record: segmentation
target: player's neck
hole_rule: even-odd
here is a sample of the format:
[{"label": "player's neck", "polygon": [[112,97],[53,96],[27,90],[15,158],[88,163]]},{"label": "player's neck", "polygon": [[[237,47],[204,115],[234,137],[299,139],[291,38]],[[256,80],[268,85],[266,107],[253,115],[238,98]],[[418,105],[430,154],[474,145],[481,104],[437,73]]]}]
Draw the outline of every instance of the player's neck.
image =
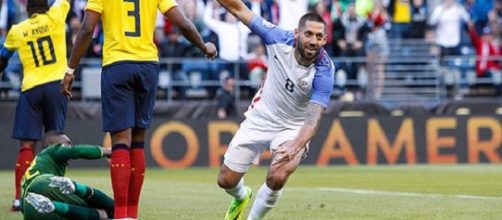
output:
[{"label": "player's neck", "polygon": [[42,14],[47,12],[49,8],[43,7],[33,7],[28,10],[28,17],[31,17],[36,14]]},{"label": "player's neck", "polygon": [[295,48],[294,51],[294,56],[298,64],[300,64],[302,66],[308,67],[312,65],[315,59],[316,58],[309,60],[310,59],[305,59],[300,53],[298,48]]},{"label": "player's neck", "polygon": [[34,11],[28,14],[29,19],[30,18],[36,15],[45,13],[47,11]]}]

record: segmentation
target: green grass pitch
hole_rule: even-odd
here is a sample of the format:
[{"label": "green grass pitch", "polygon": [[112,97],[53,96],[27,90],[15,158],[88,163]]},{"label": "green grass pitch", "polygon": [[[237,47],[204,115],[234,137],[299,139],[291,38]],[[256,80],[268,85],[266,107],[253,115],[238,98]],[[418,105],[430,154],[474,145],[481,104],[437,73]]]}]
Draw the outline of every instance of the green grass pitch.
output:
[{"label": "green grass pitch", "polygon": [[[343,166],[321,167],[301,166],[290,179],[284,193],[277,206],[267,217],[271,219],[298,220],[302,219],[315,220],[327,219],[354,220],[444,220],[502,220],[502,165],[446,165],[442,166],[418,165],[416,166],[359,166],[353,167]],[[150,169],[147,172],[140,205],[140,219],[171,219],[175,220],[192,219],[203,220],[222,219],[230,199],[215,183],[217,169],[197,168],[182,170]],[[0,172],[0,220],[22,219],[21,214],[8,211],[13,195],[13,171],[4,170]],[[73,169],[69,168],[68,177],[104,190],[111,195],[111,190],[108,169],[91,170],[85,169]],[[264,180],[266,169],[254,167],[245,177],[245,182],[252,187],[255,192]]]}]

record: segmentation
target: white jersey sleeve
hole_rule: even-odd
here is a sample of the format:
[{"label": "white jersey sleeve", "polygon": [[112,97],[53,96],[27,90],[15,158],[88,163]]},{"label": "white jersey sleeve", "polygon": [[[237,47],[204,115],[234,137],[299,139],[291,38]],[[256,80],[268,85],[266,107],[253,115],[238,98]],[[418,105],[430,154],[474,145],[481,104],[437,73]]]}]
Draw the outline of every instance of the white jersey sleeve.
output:
[{"label": "white jersey sleeve", "polygon": [[315,71],[312,87],[313,89],[310,102],[318,104],[325,108],[328,106],[334,85],[334,74],[335,68],[326,51],[321,50],[320,54],[315,64],[316,73]]},{"label": "white jersey sleeve", "polygon": [[261,38],[265,45],[269,45],[281,43],[281,44],[294,45],[294,37],[293,32],[284,30],[260,17],[261,16],[254,15],[251,21],[250,28],[252,32],[256,34]]}]

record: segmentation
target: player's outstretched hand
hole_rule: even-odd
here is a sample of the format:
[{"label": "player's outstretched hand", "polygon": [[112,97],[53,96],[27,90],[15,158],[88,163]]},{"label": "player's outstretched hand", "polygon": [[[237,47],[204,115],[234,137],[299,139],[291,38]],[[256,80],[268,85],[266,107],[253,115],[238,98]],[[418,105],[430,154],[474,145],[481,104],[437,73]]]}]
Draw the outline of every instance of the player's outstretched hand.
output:
[{"label": "player's outstretched hand", "polygon": [[107,158],[111,158],[111,154],[112,154],[111,148],[108,148],[102,147],[103,157]]},{"label": "player's outstretched hand", "polygon": [[75,193],[75,185],[71,179],[65,177],[53,176],[54,177],[50,177],[50,180],[49,187],[51,187],[59,189],[62,193],[67,195]]},{"label": "player's outstretched hand", "polygon": [[206,43],[205,44],[205,48],[204,52],[205,52],[207,58],[209,59],[213,59],[217,56],[217,52],[216,48],[214,44],[210,42]]},{"label": "player's outstretched hand", "polygon": [[301,147],[296,147],[295,143],[292,141],[288,142],[287,142],[279,147],[275,152],[275,155],[273,160],[272,163],[273,166],[281,167],[293,160],[294,160],[297,155],[302,149]]},{"label": "player's outstretched hand", "polygon": [[34,193],[29,192],[25,198],[24,198],[26,202],[32,206],[38,212],[44,214],[52,213],[55,209],[55,207],[51,200],[44,196]]},{"label": "player's outstretched hand", "polygon": [[70,99],[72,96],[72,91],[71,93],[72,88],[72,84],[74,79],[74,75],[72,74],[66,73],[64,77],[61,82],[61,93],[66,96]]}]

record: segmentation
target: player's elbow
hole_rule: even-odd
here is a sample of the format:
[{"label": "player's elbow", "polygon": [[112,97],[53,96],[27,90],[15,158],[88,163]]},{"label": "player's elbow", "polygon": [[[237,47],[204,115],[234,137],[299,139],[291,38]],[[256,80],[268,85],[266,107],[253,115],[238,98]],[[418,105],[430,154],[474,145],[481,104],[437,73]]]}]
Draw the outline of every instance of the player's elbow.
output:
[{"label": "player's elbow", "polygon": [[95,28],[94,27],[90,25],[86,25],[84,24],[80,29],[78,33],[78,36],[83,37],[92,37],[93,32],[94,34],[94,30]]},{"label": "player's elbow", "polygon": [[183,21],[176,25],[182,34],[185,35],[189,34],[195,30],[195,29],[190,21],[191,20],[185,19]]}]

